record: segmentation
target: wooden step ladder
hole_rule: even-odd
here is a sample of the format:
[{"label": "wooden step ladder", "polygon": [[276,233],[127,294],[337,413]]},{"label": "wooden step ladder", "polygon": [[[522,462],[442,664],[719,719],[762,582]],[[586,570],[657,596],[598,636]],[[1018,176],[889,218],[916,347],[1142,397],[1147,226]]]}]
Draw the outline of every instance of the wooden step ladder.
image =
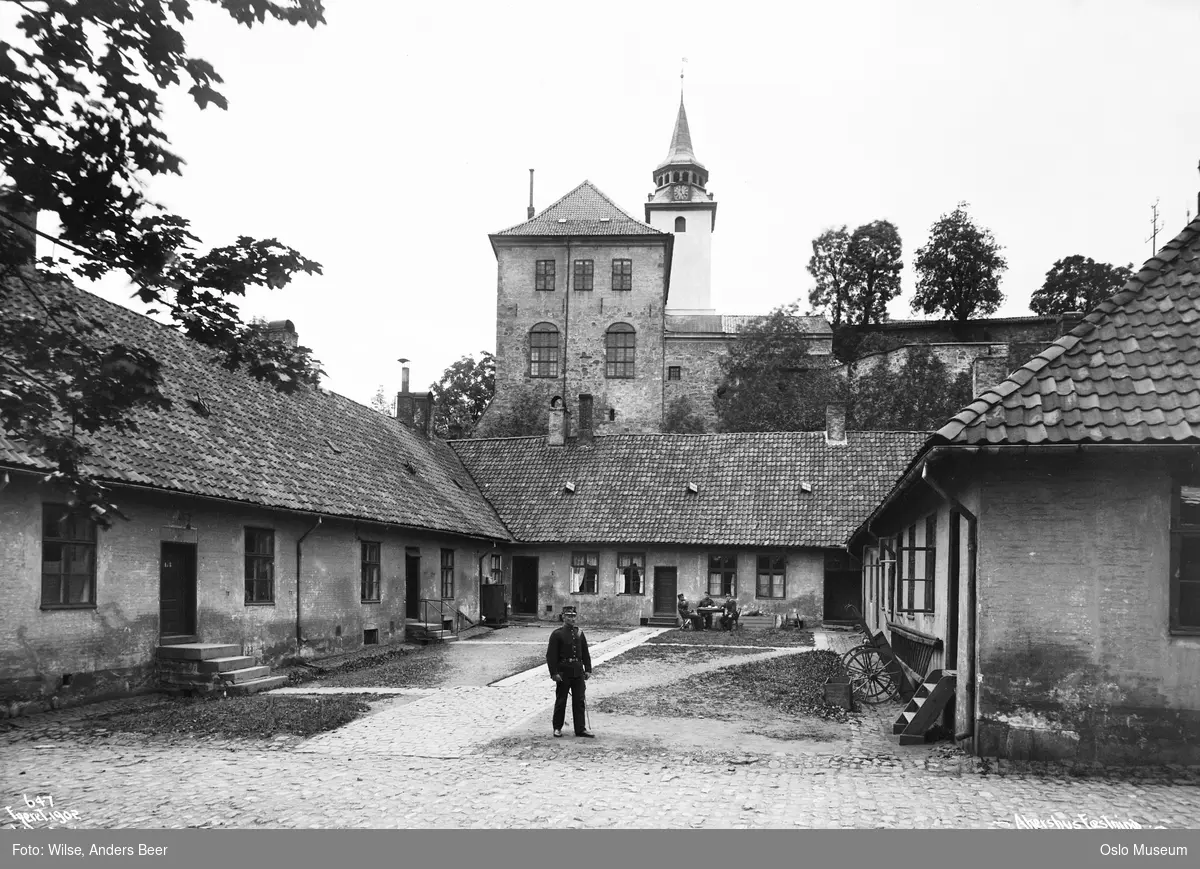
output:
[{"label": "wooden step ladder", "polygon": [[956,679],[956,672],[952,670],[944,670],[936,669],[925,676],[905,708],[893,723],[893,736],[897,736],[900,745],[924,744],[926,732],[937,723],[946,706],[955,697]]}]

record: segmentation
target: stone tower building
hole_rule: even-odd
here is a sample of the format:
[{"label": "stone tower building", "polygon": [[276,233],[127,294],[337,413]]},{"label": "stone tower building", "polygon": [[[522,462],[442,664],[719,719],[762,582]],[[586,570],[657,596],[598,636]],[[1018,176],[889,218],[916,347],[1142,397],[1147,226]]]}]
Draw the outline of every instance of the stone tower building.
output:
[{"label": "stone tower building", "polygon": [[671,292],[668,312],[682,314],[714,314],[711,304],[711,253],[717,206],[712,193],[706,191],[708,172],[695,156],[682,95],[679,110],[667,157],[654,170],[655,191],[651,193],[645,206],[646,222],[658,229],[675,234],[674,258],[670,278]]},{"label": "stone tower building", "polygon": [[[487,435],[495,419],[519,408],[535,408],[540,419],[556,395],[573,408],[580,394],[592,395],[592,429],[600,433],[658,432],[662,423],[664,322],[674,236],[629,216],[587,180],[536,216],[489,236],[498,262],[496,393],[478,432]],[[583,422],[576,413],[570,415],[573,431]]]}]

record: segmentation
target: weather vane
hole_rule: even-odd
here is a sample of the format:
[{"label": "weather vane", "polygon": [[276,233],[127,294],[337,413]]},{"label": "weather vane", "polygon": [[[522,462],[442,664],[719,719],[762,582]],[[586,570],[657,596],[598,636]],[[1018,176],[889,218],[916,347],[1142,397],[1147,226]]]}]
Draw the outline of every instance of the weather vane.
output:
[{"label": "weather vane", "polygon": [[682,94],[685,69],[684,65],[688,62],[686,57],[682,58],[680,78],[681,80],[681,92]]}]

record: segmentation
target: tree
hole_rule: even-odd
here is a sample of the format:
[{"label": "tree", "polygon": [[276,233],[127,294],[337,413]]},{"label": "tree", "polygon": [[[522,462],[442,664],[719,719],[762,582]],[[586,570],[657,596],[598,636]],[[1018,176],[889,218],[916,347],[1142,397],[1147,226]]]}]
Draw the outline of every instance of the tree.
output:
[{"label": "tree", "polygon": [[840,228],[828,229],[812,241],[813,254],[807,267],[816,283],[808,295],[812,309],[826,315],[836,330],[846,317],[850,302],[850,289],[852,281],[848,259],[850,236],[845,225]]},{"label": "tree", "polygon": [[974,316],[990,314],[998,308],[1004,297],[999,288],[1001,274],[1008,266],[990,230],[976,226],[966,210],[968,204],[961,201],[953,212],[943,215],[932,225],[928,242],[916,252],[914,263],[918,278],[915,295],[911,305],[913,311],[931,315],[940,312],[943,317],[962,322]]},{"label": "tree", "polygon": [[692,434],[704,433],[706,429],[705,420],[696,410],[691,400],[686,396],[679,396],[669,404],[664,415],[663,431],[669,433]]},{"label": "tree", "polygon": [[887,304],[901,292],[900,274],[903,267],[901,238],[895,226],[887,220],[880,220],[858,227],[851,236],[848,247],[851,280],[850,297],[850,311],[857,316],[857,323],[863,325],[882,322],[887,319]]},{"label": "tree", "polygon": [[817,430],[824,428],[826,404],[845,400],[845,389],[841,376],[820,358],[809,355],[810,335],[803,330],[797,307],[794,303],[776,309],[757,323],[741,331],[723,362],[723,380],[717,391],[716,403],[719,429],[723,431],[780,431]]},{"label": "tree", "polygon": [[495,390],[495,361],[491,352],[483,351],[478,362],[470,355],[464,356],[447,368],[438,382],[430,387],[434,397],[433,431],[438,436],[447,439],[459,439],[468,437],[491,401]]},{"label": "tree", "polygon": [[851,427],[857,430],[910,431],[925,431],[937,428],[972,401],[970,371],[954,377],[928,345],[909,346],[900,365],[893,369],[885,358],[852,381]]},{"label": "tree", "polygon": [[509,397],[503,408],[491,408],[486,419],[482,422],[476,434],[483,437],[545,436],[548,430],[549,412],[549,405],[546,399],[528,387],[519,387],[509,391]]},{"label": "tree", "polygon": [[385,415],[392,415],[393,406],[386,393],[384,385],[380,384],[371,399],[369,406],[374,410]]},{"label": "tree", "polygon": [[1076,311],[1085,313],[1093,309],[1102,301],[1115,294],[1133,275],[1132,266],[1115,267],[1107,263],[1100,263],[1080,255],[1073,255],[1057,261],[1047,273],[1044,283],[1031,297],[1030,306],[1034,313],[1041,315],[1053,315]]},{"label": "tree", "polygon": [[[160,361],[147,352],[115,343],[105,336],[104,325],[85,315],[60,286],[72,276],[90,281],[121,272],[135,285],[137,297],[191,338],[213,349],[214,359],[288,392],[317,385],[321,371],[306,347],[292,348],[271,339],[264,325],[242,323],[232,299],[253,286],[284,287],[296,273],[320,274],[320,265],[274,239],[237,238],[230,244],[202,252],[185,218],[167,212],[146,198],[146,183],[152,176],[181,173],[183,159],[171,152],[162,124],[162,93],[184,85],[199,107],[226,107],[217,72],[207,61],[188,55],[182,29],[192,17],[190,0],[147,0],[137,3],[40,0],[22,4],[15,42],[0,41],[0,186],[5,188],[6,209],[0,211],[0,423],[5,433],[52,464],[51,479],[65,486],[74,505],[86,508],[103,527],[122,514],[107,490],[88,470],[89,449],[82,438],[101,429],[136,430],[137,409],[168,411],[171,403],[161,391]],[[246,27],[272,19],[315,27],[324,21],[321,0],[210,0]],[[37,212],[56,212],[62,229],[56,243],[74,256],[42,261],[37,272],[28,265]]]}]

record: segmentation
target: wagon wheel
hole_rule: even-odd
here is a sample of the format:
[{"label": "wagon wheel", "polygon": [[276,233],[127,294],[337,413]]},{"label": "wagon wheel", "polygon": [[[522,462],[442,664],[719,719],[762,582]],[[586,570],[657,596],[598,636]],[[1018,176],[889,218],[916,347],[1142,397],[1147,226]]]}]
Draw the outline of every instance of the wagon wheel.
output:
[{"label": "wagon wheel", "polygon": [[876,704],[894,698],[896,694],[896,688],[884,662],[877,649],[870,645],[862,645],[852,649],[843,656],[843,662],[848,674],[855,697],[866,704]]}]

